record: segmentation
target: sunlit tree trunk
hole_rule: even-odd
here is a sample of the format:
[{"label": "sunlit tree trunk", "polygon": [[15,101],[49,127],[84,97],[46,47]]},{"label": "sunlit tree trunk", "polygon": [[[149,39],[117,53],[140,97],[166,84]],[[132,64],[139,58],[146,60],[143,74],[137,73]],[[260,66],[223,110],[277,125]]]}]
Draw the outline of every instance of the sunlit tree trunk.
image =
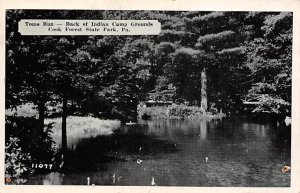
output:
[{"label": "sunlit tree trunk", "polygon": [[63,105],[62,120],[62,149],[63,153],[65,153],[67,149],[67,140],[66,127],[67,111],[67,96],[65,92],[63,94]]},{"label": "sunlit tree trunk", "polygon": [[207,109],[207,83],[206,68],[203,68],[202,72],[201,73],[201,106],[205,111],[206,113]]}]

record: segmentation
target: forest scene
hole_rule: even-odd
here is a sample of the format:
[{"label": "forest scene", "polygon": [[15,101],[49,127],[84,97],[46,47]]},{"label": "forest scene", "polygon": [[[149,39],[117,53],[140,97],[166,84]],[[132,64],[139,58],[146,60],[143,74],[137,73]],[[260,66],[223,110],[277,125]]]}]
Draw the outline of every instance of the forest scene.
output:
[{"label": "forest scene", "polygon": [[[6,10],[6,55],[5,92],[5,184],[107,185],[178,186],[290,186],[291,132],[292,40],[293,18],[292,12],[239,12],[193,11],[152,11],[134,10],[130,11],[108,10]],[[18,22],[22,19],[126,20],[158,20],[161,24],[161,32],[157,35],[67,36],[23,36],[18,30]]]}]

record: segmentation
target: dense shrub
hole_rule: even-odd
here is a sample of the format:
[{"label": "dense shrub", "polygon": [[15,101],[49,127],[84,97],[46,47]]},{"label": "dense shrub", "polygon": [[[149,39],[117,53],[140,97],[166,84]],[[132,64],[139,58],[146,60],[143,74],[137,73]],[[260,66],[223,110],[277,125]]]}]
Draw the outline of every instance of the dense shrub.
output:
[{"label": "dense shrub", "polygon": [[[52,139],[51,134],[52,124],[45,125],[44,130],[37,135],[33,135],[34,131],[38,128],[39,124],[38,120],[34,118],[30,117],[24,117],[6,116],[5,125],[6,156],[5,158],[7,167],[7,172],[11,174],[17,174],[21,171],[24,171],[24,168],[30,168],[32,163],[50,163],[54,155],[54,143]],[[20,167],[15,160],[22,161]]]},{"label": "dense shrub", "polygon": [[145,120],[160,118],[168,118],[168,115],[166,114],[167,110],[168,107],[142,107],[144,108],[139,108],[138,110],[138,114],[139,118],[143,118],[141,119]]},{"label": "dense shrub", "polygon": [[31,162],[31,157],[29,153],[24,153],[24,150],[19,145],[20,140],[18,138],[14,137],[14,138],[10,137],[10,139],[6,142],[5,151],[5,177],[13,179],[12,183],[20,184],[26,181],[21,177],[23,176],[29,173],[30,173],[31,170],[29,166]]},{"label": "dense shrub", "polygon": [[198,117],[204,115],[205,110],[203,108],[194,106],[178,105],[173,105],[168,108],[167,113],[169,117],[177,117],[181,118],[190,117]]}]

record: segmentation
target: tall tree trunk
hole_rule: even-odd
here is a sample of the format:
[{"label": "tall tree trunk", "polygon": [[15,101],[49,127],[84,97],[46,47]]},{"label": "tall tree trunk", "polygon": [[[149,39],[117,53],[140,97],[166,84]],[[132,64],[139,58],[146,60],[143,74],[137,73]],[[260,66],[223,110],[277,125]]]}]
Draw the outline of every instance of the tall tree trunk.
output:
[{"label": "tall tree trunk", "polygon": [[37,106],[38,110],[38,116],[39,114],[38,121],[38,126],[37,128],[33,130],[33,136],[35,137],[39,136],[43,133],[44,127],[45,112],[46,108],[45,106],[46,104],[45,99],[45,95],[44,91],[40,90],[39,91],[39,97]]},{"label": "tall tree trunk", "polygon": [[38,102],[38,110],[39,116],[38,121],[39,125],[37,129],[34,129],[33,134],[34,136],[38,136],[43,132],[44,128],[45,111],[45,102],[42,100]]},{"label": "tall tree trunk", "polygon": [[67,149],[67,138],[66,127],[67,111],[67,95],[64,91],[63,96],[63,104],[62,121],[62,149],[63,153],[66,153]]},{"label": "tall tree trunk", "polygon": [[207,109],[207,83],[206,68],[204,67],[201,73],[201,107],[206,111],[203,113],[206,113]]}]

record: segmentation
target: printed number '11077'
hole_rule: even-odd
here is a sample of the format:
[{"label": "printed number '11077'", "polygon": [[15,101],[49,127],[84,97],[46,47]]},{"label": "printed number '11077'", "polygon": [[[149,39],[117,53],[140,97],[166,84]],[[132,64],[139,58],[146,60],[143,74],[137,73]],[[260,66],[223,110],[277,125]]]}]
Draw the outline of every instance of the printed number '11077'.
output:
[{"label": "printed number '11077'", "polygon": [[32,168],[46,169],[51,169],[53,166],[53,164],[32,164]]}]

